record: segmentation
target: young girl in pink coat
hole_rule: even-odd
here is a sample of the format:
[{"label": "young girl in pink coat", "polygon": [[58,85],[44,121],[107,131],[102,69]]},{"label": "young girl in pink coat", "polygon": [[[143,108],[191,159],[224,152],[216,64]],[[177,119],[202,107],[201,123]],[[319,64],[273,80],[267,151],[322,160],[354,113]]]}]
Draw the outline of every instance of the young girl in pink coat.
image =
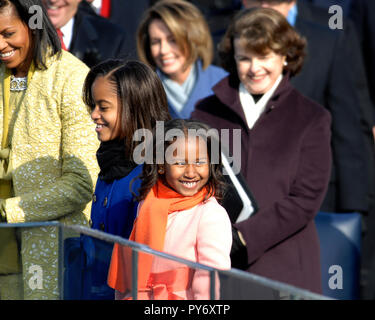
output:
[{"label": "young girl in pink coat", "polygon": [[[153,249],[219,269],[229,269],[232,238],[231,224],[226,211],[218,202],[223,196],[223,186],[220,159],[220,155],[211,155],[211,137],[207,135],[209,127],[197,121],[176,119],[168,122],[164,125],[165,141],[156,141],[154,133],[152,164],[145,164],[143,168],[142,183],[140,190],[138,215],[129,239],[149,246]],[[195,299],[210,299],[210,279],[208,271],[199,269],[194,270],[174,261],[145,254],[139,252],[138,269],[138,299],[161,299],[166,300]],[[131,251],[115,244],[107,284],[117,290],[117,299],[131,298]],[[156,164],[156,150],[163,150],[164,160],[162,164]],[[216,298],[218,298],[218,283],[216,283]]]}]

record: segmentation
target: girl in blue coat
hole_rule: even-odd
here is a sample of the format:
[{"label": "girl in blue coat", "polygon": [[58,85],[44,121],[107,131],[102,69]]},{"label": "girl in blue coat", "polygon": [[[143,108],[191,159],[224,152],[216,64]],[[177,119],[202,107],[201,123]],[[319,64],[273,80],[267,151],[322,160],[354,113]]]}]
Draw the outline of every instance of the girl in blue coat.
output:
[{"label": "girl in blue coat", "polygon": [[137,49],[140,60],[155,68],[161,80],[166,91],[170,113],[173,118],[179,118],[188,119],[198,101],[213,94],[212,87],[228,74],[225,70],[211,64],[213,57],[213,43],[208,25],[198,8],[187,1],[177,0],[160,0],[146,11],[137,32]]},{"label": "girl in blue coat", "polygon": [[[97,153],[97,158],[100,171],[92,201],[91,222],[92,228],[122,237],[128,238],[132,229],[138,204],[133,198],[140,186],[141,181],[137,178],[142,171],[142,165],[137,165],[133,158],[133,152],[137,145],[133,138],[135,132],[140,129],[147,129],[151,131],[157,121],[166,121],[170,119],[165,92],[160,80],[155,72],[143,63],[136,61],[108,60],[92,68],[85,81],[84,90],[84,100],[90,110],[92,119],[96,125],[97,136],[101,143]],[[84,287],[82,295],[83,299],[114,299],[114,293],[106,284],[108,270],[112,249],[112,244],[85,237],[83,248],[90,253],[86,259]]]}]

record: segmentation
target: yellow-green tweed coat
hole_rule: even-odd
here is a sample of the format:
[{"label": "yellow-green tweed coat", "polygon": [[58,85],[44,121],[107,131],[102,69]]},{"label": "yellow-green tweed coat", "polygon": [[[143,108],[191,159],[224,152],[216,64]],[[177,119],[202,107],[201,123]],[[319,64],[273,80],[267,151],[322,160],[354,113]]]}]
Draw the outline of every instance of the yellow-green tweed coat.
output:
[{"label": "yellow-green tweed coat", "polygon": [[[91,198],[98,172],[96,154],[99,144],[95,132],[95,128],[88,111],[82,100],[82,91],[84,80],[89,70],[87,66],[68,52],[63,51],[60,60],[55,57],[47,59],[48,70],[35,70],[22,104],[14,113],[12,120],[15,124],[9,134],[11,145],[9,160],[13,169],[13,188],[15,196],[5,201],[5,210],[8,223],[37,222],[56,220],[66,224],[74,224],[87,225],[89,220]],[[21,232],[21,251],[23,275],[24,299],[59,299],[58,281],[57,279],[58,259],[57,229],[51,227],[46,228],[29,228]],[[2,81],[0,81],[0,142],[3,134],[3,94]],[[5,66],[0,65],[0,79],[4,78]],[[39,272],[39,279],[35,281],[35,272]]]}]

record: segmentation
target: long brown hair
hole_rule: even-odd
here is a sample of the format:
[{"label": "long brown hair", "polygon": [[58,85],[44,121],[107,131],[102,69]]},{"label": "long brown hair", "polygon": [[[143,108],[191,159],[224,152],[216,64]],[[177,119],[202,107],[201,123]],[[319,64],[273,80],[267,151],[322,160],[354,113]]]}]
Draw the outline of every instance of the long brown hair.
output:
[{"label": "long brown hair", "polygon": [[168,109],[168,105],[166,95],[162,84],[156,73],[149,67],[143,63],[138,61],[130,61],[124,62],[123,60],[111,59],[98,64],[91,69],[85,80],[83,91],[83,99],[85,103],[91,111],[95,108],[95,103],[92,95],[91,88],[97,77],[104,77],[112,83],[117,92],[120,103],[117,120],[120,121],[120,139],[124,139],[127,149],[128,154],[133,154],[134,149],[138,143],[132,139],[134,134],[138,129],[146,129],[151,130],[155,125],[156,121],[166,121],[171,119]]}]

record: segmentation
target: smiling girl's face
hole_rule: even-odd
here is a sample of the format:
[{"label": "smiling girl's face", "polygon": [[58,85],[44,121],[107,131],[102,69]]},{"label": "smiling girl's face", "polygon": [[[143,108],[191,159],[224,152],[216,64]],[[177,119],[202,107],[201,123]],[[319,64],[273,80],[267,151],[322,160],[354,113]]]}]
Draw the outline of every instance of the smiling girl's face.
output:
[{"label": "smiling girl's face", "polygon": [[174,161],[170,164],[167,158],[167,163],[160,167],[164,172],[164,183],[172,189],[184,196],[193,196],[203,188],[207,183],[210,176],[209,159],[207,149],[207,145],[204,139],[198,137],[191,139],[184,138],[178,139],[173,143],[173,148],[176,150],[185,150],[181,152],[181,156],[174,154],[173,157]]},{"label": "smiling girl's face", "polygon": [[96,125],[96,130],[98,137],[101,142],[109,141],[118,137],[120,133],[120,123],[118,118],[120,103],[116,88],[114,84],[110,82],[107,78],[100,76],[94,82],[91,89],[92,96],[95,103],[94,109],[91,110],[91,117]]}]

